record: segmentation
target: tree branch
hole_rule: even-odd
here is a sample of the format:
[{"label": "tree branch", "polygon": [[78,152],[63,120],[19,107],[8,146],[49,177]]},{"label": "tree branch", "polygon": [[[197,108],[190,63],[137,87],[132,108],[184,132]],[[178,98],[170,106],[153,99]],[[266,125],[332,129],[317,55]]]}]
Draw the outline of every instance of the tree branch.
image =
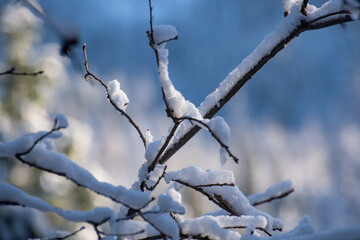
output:
[{"label": "tree branch", "polygon": [[107,93],[107,97],[110,102],[117,111],[121,113],[121,115],[125,116],[133,127],[135,128],[139,135],[142,141],[145,148],[146,148],[146,139],[141,131],[139,127],[135,122],[124,110],[120,109],[110,96],[109,90],[107,85],[99,78],[90,71],[88,67],[88,63],[86,49],[86,44],[84,43],[82,48],[83,48],[85,62],[84,63],[85,68],[86,72],[85,76],[84,76],[87,81],[91,78],[93,78],[101,84],[105,89]]},{"label": "tree branch", "polygon": [[0,77],[2,75],[8,75],[25,76],[36,76],[40,75],[44,73],[44,71],[40,71],[31,73],[25,72],[15,72],[16,68],[14,67],[13,67],[8,70],[0,73]]},{"label": "tree branch", "polygon": [[284,193],[283,193],[280,195],[271,197],[262,201],[252,203],[253,206],[255,206],[266,203],[270,202],[277,199],[281,199],[287,196],[293,192],[294,192],[294,189],[292,189],[288,191]]},{"label": "tree branch", "polygon": [[[353,20],[348,12],[341,12],[342,16],[341,14],[338,18],[332,19],[325,19],[329,16],[336,15],[340,12],[335,12],[320,17],[315,21],[313,20],[309,22],[301,21],[301,24],[293,30],[288,33],[286,37],[285,37],[280,41],[250,69],[242,75],[236,82],[230,90],[219,100],[209,108],[203,113],[203,118],[211,119],[214,115],[222,109],[224,105],[228,103],[233,96],[264,66],[275,56],[282,50],[294,39],[304,32],[309,30],[313,30],[328,27],[333,25],[342,24]],[[192,126],[177,142],[168,147],[158,162],[164,163],[168,160],[183,146],[201,129],[199,126]],[[318,23],[316,22],[321,19],[324,19],[324,21]]]}]

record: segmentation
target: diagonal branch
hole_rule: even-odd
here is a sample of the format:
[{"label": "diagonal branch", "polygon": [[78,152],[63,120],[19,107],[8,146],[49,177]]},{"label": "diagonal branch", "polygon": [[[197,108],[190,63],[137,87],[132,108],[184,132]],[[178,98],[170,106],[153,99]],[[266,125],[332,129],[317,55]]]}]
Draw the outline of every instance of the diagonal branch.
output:
[{"label": "diagonal branch", "polygon": [[208,125],[200,120],[196,119],[197,118],[187,117],[180,117],[182,118],[178,118],[178,120],[185,120],[194,121],[203,126],[207,129],[215,140],[219,143],[221,147],[225,149],[231,158],[232,158],[237,164],[239,159],[233,154],[232,153],[227,145],[223,143],[223,142],[214,132]]},{"label": "diagonal branch", "polygon": [[[319,22],[313,20],[308,22],[303,20],[297,27],[295,27],[290,31],[276,44],[264,55],[253,66],[253,67],[242,74],[240,76],[235,82],[231,88],[231,89],[227,91],[225,95],[203,111],[203,118],[211,119],[215,115],[219,112],[242,87],[263,67],[275,56],[282,50],[294,39],[304,32],[309,30],[313,30],[328,27],[333,25],[342,24],[353,20],[348,12],[341,12],[341,15],[336,18],[332,18],[328,19],[329,16],[340,14],[339,12],[335,12],[319,17],[317,20],[323,19],[323,21]],[[182,135],[177,142],[168,147],[158,162],[164,163],[168,160],[183,146],[201,129],[199,126],[192,126],[189,130]],[[287,18],[283,19],[286,20]]]},{"label": "diagonal branch", "polygon": [[125,112],[124,110],[120,109],[110,96],[109,90],[107,85],[99,78],[90,71],[88,67],[88,63],[86,49],[86,44],[84,43],[82,49],[83,47],[84,56],[85,60],[84,64],[86,72],[85,79],[88,80],[91,78],[93,78],[101,84],[105,89],[107,93],[107,97],[110,102],[117,111],[121,113],[121,115],[125,116],[133,127],[135,128],[139,135],[143,143],[144,147],[146,147],[146,139],[143,134],[139,127],[135,122],[130,116],[130,115]]}]

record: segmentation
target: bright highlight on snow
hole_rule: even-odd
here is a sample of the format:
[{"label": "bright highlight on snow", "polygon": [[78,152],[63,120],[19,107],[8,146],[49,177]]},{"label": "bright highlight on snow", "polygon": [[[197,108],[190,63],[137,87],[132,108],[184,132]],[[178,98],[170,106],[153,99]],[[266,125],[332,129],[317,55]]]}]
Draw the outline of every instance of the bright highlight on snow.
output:
[{"label": "bright highlight on snow", "polygon": [[108,92],[111,100],[115,103],[118,108],[124,111],[125,111],[126,108],[129,102],[129,100],[126,94],[120,87],[120,83],[116,80],[113,80],[108,83]]}]

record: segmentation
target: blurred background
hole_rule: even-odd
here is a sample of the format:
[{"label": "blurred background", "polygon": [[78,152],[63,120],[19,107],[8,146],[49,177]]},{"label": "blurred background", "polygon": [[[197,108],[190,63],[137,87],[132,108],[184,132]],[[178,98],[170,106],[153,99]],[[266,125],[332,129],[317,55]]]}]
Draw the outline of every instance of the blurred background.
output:
[{"label": "blurred background", "polygon": [[[20,1],[0,0],[0,73],[16,66],[17,71],[35,72],[43,69],[44,74],[34,77],[0,76],[0,141],[10,141],[27,133],[50,129],[56,113],[65,113],[70,125],[61,140],[57,140],[58,148],[76,162],[91,171],[99,180],[129,187],[137,178],[138,169],[145,160],[143,146],[138,134],[121,115],[108,103],[104,89],[97,82],[84,80],[82,44],[86,42],[90,70],[106,82],[117,78],[130,100],[127,111],[144,131],[149,128],[155,139],[167,134],[172,121],[167,119],[159,85],[155,56],[148,43],[146,32],[149,28],[149,14],[148,1],[114,0],[101,1],[39,0]],[[251,79],[219,114],[226,119],[232,130],[231,150],[241,159],[238,165],[230,161],[222,168],[219,162],[219,146],[206,131],[200,132],[168,162],[170,171],[196,164],[204,169],[232,169],[238,185],[245,195],[261,192],[271,185],[287,179],[294,180],[295,192],[287,198],[262,205],[261,209],[284,221],[285,230],[292,229],[305,214],[310,216],[317,231],[338,227],[360,225],[360,21],[347,24],[304,33],[292,42]],[[219,82],[247,56],[252,52],[268,33],[272,32],[283,18],[282,1],[278,0],[153,0],[154,25],[169,24],[178,28],[179,40],[168,43],[170,76],[175,86],[186,98],[197,105],[218,86]],[[0,159],[0,179],[15,184],[30,193],[66,209],[87,209],[102,205],[118,207],[106,199],[78,187],[66,180],[28,167],[11,159]],[[21,239],[29,237],[48,237],[53,230],[74,230],[81,226],[63,221],[52,214],[45,214],[27,209],[0,207],[0,239]],[[190,218],[218,209],[195,191],[183,190],[183,200]],[[309,3],[319,6],[326,1],[316,0]],[[74,236],[81,239],[92,231]]]}]

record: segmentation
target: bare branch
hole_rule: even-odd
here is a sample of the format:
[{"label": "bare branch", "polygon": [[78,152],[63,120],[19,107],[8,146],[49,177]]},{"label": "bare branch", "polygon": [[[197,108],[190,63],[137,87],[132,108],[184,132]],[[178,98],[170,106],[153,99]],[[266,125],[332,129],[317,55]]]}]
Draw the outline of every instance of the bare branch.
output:
[{"label": "bare branch", "polygon": [[14,67],[12,67],[12,68],[6,71],[0,73],[0,77],[2,75],[8,75],[25,76],[36,76],[40,75],[44,73],[44,71],[40,71],[31,73],[27,72],[15,72],[16,68]]},{"label": "bare branch", "polygon": [[121,115],[125,116],[133,127],[135,128],[139,135],[142,141],[145,148],[146,148],[146,139],[143,134],[139,127],[135,122],[124,110],[120,109],[110,96],[109,90],[107,85],[99,78],[90,71],[88,67],[87,53],[86,50],[86,44],[84,43],[82,48],[83,48],[85,62],[84,63],[85,68],[86,72],[85,76],[84,76],[87,81],[92,78],[93,78],[101,84],[105,89],[107,93],[107,97],[110,102],[117,111],[121,113]]}]

